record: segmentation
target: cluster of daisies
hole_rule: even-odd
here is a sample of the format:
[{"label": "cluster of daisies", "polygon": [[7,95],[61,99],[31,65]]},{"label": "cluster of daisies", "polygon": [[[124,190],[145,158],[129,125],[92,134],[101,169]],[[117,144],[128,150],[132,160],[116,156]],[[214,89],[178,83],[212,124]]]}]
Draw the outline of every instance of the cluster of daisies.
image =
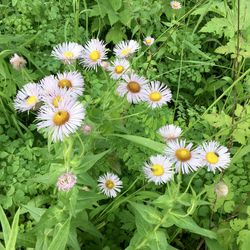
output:
[{"label": "cluster of daisies", "polygon": [[[172,95],[170,89],[164,84],[158,81],[149,81],[133,72],[131,68],[130,60],[135,52],[141,47],[136,40],[123,41],[117,44],[114,48],[115,59],[111,62],[109,62],[107,57],[108,49],[106,49],[104,42],[97,39],[90,39],[84,47],[76,43],[72,42],[60,44],[53,49],[52,54],[53,56],[67,64],[72,64],[77,58],[85,68],[96,70],[100,66],[109,72],[111,78],[118,81],[117,94],[122,97],[126,97],[128,102],[131,103],[147,102],[151,108],[161,107],[161,106],[170,102]],[[146,37],[143,42],[145,45],[150,46],[154,43],[154,38],[150,37]]]},{"label": "cluster of daisies", "polygon": [[37,119],[37,126],[39,130],[44,130],[50,137],[54,141],[63,140],[64,137],[69,135],[77,130],[82,123],[85,115],[85,111],[83,105],[76,99],[83,93],[84,85],[84,80],[80,73],[76,71],[69,72],[65,72],[54,75],[47,76],[37,83],[28,83],[21,89],[18,92],[14,102],[14,106],[17,111],[22,112],[32,110],[38,110]]},{"label": "cluster of daisies", "polygon": [[[164,126],[158,130],[158,132],[166,143],[166,147],[163,155],[151,156],[148,162],[145,163],[143,167],[143,171],[148,181],[158,185],[166,183],[172,180],[175,173],[180,173],[187,174],[191,172],[196,171],[200,168],[207,166],[209,171],[215,173],[216,169],[221,171],[229,166],[230,162],[230,155],[227,148],[214,141],[206,142],[194,149],[192,143],[187,144],[185,140],[179,139],[183,130],[179,127],[171,124]],[[118,192],[120,192],[122,188],[122,182],[116,174],[109,172],[99,177],[98,182],[98,186],[105,195],[109,197],[116,197]],[[76,181],[76,177],[71,173],[67,173],[60,177],[57,184],[59,190],[67,191],[75,185]]]}]

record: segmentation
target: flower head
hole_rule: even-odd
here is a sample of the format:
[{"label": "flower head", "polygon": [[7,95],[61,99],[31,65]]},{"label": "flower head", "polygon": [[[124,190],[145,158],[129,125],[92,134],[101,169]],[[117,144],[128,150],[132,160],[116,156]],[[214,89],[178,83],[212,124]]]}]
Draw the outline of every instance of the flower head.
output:
[{"label": "flower head", "polygon": [[82,64],[88,69],[97,69],[97,66],[101,66],[102,62],[108,58],[106,56],[107,50],[105,47],[104,42],[97,39],[91,39],[91,40],[87,42],[87,43],[84,47],[82,59]]},{"label": "flower head", "polygon": [[58,178],[57,183],[56,185],[59,191],[68,191],[73,188],[76,183],[77,179],[77,177],[73,174],[69,172],[63,174]]},{"label": "flower head", "polygon": [[214,141],[209,141],[211,142],[207,142],[203,143],[200,149],[201,149],[201,153],[202,163],[203,166],[207,166],[209,171],[212,171],[214,174],[216,169],[218,169],[220,171],[221,171],[229,166],[230,162],[230,153],[229,153],[227,148],[223,146],[221,146],[218,142]]},{"label": "flower head", "polygon": [[87,124],[84,124],[81,128],[82,132],[87,135],[91,133],[92,129],[92,126]]},{"label": "flower head", "polygon": [[130,65],[128,61],[124,59],[115,59],[115,60],[109,68],[111,78],[115,79],[119,79],[124,73],[127,73],[128,68],[129,70]]},{"label": "flower head", "polygon": [[105,194],[106,196],[111,197],[115,197],[117,196],[117,192],[120,192],[122,187],[122,182],[117,175],[108,172],[108,173],[105,174],[99,177],[98,182],[99,183],[98,186],[100,188],[101,192]]},{"label": "flower head", "polygon": [[174,172],[172,169],[172,164],[169,160],[169,159],[164,156],[158,155],[156,156],[152,156],[150,157],[150,161],[149,163],[145,163],[144,170],[144,172],[147,178],[150,182],[153,182],[158,185],[170,181],[173,177]]},{"label": "flower head", "polygon": [[127,58],[136,52],[140,47],[137,41],[133,40],[128,40],[130,41],[123,41],[117,44],[114,49],[114,54],[115,52],[116,57],[121,58]]},{"label": "flower head", "polygon": [[143,42],[145,45],[150,46],[154,43],[155,39],[152,37],[149,36],[145,38]]},{"label": "flower head", "polygon": [[81,57],[83,49],[83,47],[77,43],[73,42],[65,42],[54,47],[51,54],[57,59],[62,61],[62,62],[66,64],[70,64],[74,62],[77,59]]},{"label": "flower head", "polygon": [[200,151],[198,148],[192,150],[192,142],[187,145],[185,140],[172,140],[167,143],[167,146],[165,150],[166,157],[168,157],[172,163],[173,162],[175,165],[175,171],[177,172],[181,172],[185,174],[187,174],[192,171],[196,171],[201,165],[201,162]]},{"label": "flower head", "polygon": [[171,8],[175,10],[181,9],[182,6],[180,2],[176,1],[171,1],[170,4]]},{"label": "flower head", "polygon": [[168,141],[178,139],[182,132],[182,129],[180,127],[170,124],[171,125],[166,125],[162,127],[158,130],[158,132],[167,143]]},{"label": "flower head", "polygon": [[147,95],[146,101],[149,105],[150,107],[154,109],[155,108],[160,107],[163,105],[167,105],[167,103],[171,101],[172,95],[172,94],[169,88],[158,81],[152,81],[148,86],[147,84],[146,93],[146,97]]},{"label": "flower head", "polygon": [[14,56],[10,58],[10,62],[14,69],[19,70],[23,68],[24,66],[25,68],[26,63],[27,63],[25,59],[17,54],[14,54]]},{"label": "flower head", "polygon": [[146,96],[146,83],[147,83],[146,79],[137,75],[132,73],[132,74],[123,76],[123,80],[121,80],[117,89],[117,93],[122,97],[126,95],[128,102],[133,103],[137,103],[141,101],[145,100]]},{"label": "flower head", "polygon": [[56,85],[60,88],[65,88],[69,90],[71,90],[72,94],[78,96],[76,95],[80,95],[83,93],[84,85],[84,80],[82,76],[79,72],[75,71],[71,72],[68,72],[58,73],[56,77],[57,83],[56,81]]},{"label": "flower head", "polygon": [[23,112],[28,110],[35,109],[37,103],[38,104],[41,100],[41,89],[39,85],[35,83],[27,83],[27,84],[23,86],[23,88],[19,90],[14,101],[14,105],[15,109],[21,112]]},{"label": "flower head", "polygon": [[72,133],[74,133],[81,124],[84,118],[85,114],[84,108],[83,108],[82,104],[77,101],[71,99],[66,98],[59,102],[58,103],[58,108],[53,105],[46,105],[42,106],[37,117],[38,123],[37,125],[38,129],[44,129],[48,134],[52,136],[53,141],[63,140],[65,136],[68,137]]}]

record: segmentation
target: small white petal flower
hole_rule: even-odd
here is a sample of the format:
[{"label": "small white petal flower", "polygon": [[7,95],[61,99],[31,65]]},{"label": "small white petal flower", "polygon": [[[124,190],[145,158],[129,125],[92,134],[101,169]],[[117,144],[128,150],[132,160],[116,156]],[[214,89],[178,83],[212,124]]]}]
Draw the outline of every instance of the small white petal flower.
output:
[{"label": "small white petal flower", "polygon": [[56,91],[57,91],[59,87],[58,86],[58,81],[55,77],[54,75],[51,75],[47,76],[40,80],[39,84],[40,84],[42,91],[42,95],[43,97],[47,97],[47,96],[52,94]]},{"label": "small white petal flower", "polygon": [[77,177],[73,174],[69,172],[68,172],[66,173],[65,173],[59,177],[56,185],[59,191],[63,191],[65,192],[70,190],[75,186],[77,179]]},{"label": "small white petal flower", "polygon": [[58,103],[58,109],[52,105],[46,105],[42,106],[37,117],[38,123],[37,125],[38,129],[45,129],[46,133],[52,136],[52,141],[63,140],[64,137],[68,137],[70,134],[75,132],[81,125],[85,115],[85,112],[83,106],[80,102],[74,100],[65,98],[65,99]]},{"label": "small white petal flower", "polygon": [[14,101],[14,106],[17,111],[23,112],[29,110],[34,109],[37,103],[38,104],[41,100],[41,89],[39,85],[34,83],[29,83],[25,85],[24,85],[22,89],[19,90]]},{"label": "small white petal flower", "polygon": [[221,171],[229,166],[230,162],[230,153],[229,153],[227,148],[223,146],[221,146],[218,142],[214,141],[209,141],[211,142],[207,142],[203,143],[201,147],[200,146],[201,151],[202,163],[203,166],[207,166],[209,171],[212,171],[214,174],[217,168],[220,172]]},{"label": "small white petal flower", "polygon": [[58,108],[60,102],[61,102],[65,99],[67,99],[76,100],[77,96],[73,93],[72,89],[62,88],[60,88],[56,86],[51,92],[47,94],[42,96],[42,101],[46,104],[52,105],[56,108]]},{"label": "small white petal flower", "polygon": [[226,197],[228,194],[229,190],[227,185],[222,181],[220,181],[220,182],[216,184],[215,188],[215,192],[218,198]]},{"label": "small white petal flower", "polygon": [[101,192],[105,194],[106,196],[111,197],[115,197],[117,196],[117,192],[120,192],[122,187],[122,182],[117,175],[108,172],[108,173],[105,174],[99,177],[98,182],[99,183],[98,186],[100,188]]},{"label": "small white petal flower", "polygon": [[117,93],[124,98],[125,94],[129,103],[137,103],[141,101],[144,101],[146,97],[146,86],[147,80],[144,78],[132,73],[133,74],[128,75],[124,75],[123,78],[119,84],[118,88],[117,89]]},{"label": "small white petal flower", "polygon": [[182,133],[182,129],[180,127],[170,124],[171,125],[166,125],[162,127],[158,130],[158,132],[166,142],[171,141],[169,140],[174,140],[180,137],[181,133]]},{"label": "small white petal flower", "polygon": [[11,56],[10,62],[14,69],[19,70],[23,68],[26,64],[27,63],[25,59],[17,54],[13,54],[15,55],[12,58]]},{"label": "small white petal flower", "polygon": [[162,84],[158,81],[153,81],[148,85],[147,86],[146,91],[147,97],[145,101],[149,104],[150,107],[154,109],[155,108],[160,107],[163,105],[167,105],[167,103],[171,101],[172,95],[171,90],[166,86]]},{"label": "small white petal flower", "polygon": [[155,39],[152,37],[149,36],[145,38],[143,42],[145,45],[150,46],[154,43]]},{"label": "small white petal flower", "polygon": [[176,139],[178,140],[172,140],[167,143],[167,146],[165,150],[166,157],[168,157],[172,163],[173,162],[175,165],[175,171],[177,172],[181,172],[185,174],[187,174],[190,172],[195,171],[200,167],[202,166],[200,154],[200,149],[198,148],[192,150],[192,143],[189,143],[187,146],[185,140],[180,140]]},{"label": "small white petal flower", "polygon": [[124,59],[115,59],[115,61],[111,64],[114,66],[110,66],[109,69],[111,78],[115,79],[119,79],[124,73],[128,73],[127,70],[129,69],[130,65],[128,61]]},{"label": "small white petal flower", "polygon": [[57,80],[57,84],[59,88],[65,88],[72,91],[72,94],[79,95],[80,95],[83,93],[84,87],[84,80],[81,74],[76,71],[72,71],[74,72],[70,72],[58,73],[56,78]]},{"label": "small white petal flower", "polygon": [[105,47],[104,42],[97,39],[91,39],[91,40],[87,42],[87,43],[84,47],[82,59],[81,63],[88,69],[93,69],[97,70],[97,66],[101,66],[102,62],[103,61],[107,59],[106,52],[107,54],[107,50]]},{"label": "small white petal flower", "polygon": [[181,9],[182,6],[180,2],[176,1],[171,1],[170,4],[171,8],[176,10]]},{"label": "small white petal flower", "polygon": [[114,49],[114,54],[115,52],[116,57],[121,58],[127,58],[136,52],[140,47],[140,46],[137,41],[131,40],[127,41],[123,41],[117,44]]},{"label": "small white petal flower", "polygon": [[66,64],[70,64],[74,62],[77,59],[81,57],[83,50],[83,46],[79,45],[78,43],[72,42],[67,42],[60,44],[53,48],[52,55],[53,56],[57,59],[62,61],[62,62]]},{"label": "small white petal flower", "polygon": [[169,181],[173,178],[174,172],[172,169],[173,162],[172,164],[169,160],[169,159],[164,156],[158,155],[156,156],[152,156],[150,157],[150,161],[149,163],[145,163],[144,170],[144,172],[147,178],[150,182],[154,182],[157,185],[168,182]]}]

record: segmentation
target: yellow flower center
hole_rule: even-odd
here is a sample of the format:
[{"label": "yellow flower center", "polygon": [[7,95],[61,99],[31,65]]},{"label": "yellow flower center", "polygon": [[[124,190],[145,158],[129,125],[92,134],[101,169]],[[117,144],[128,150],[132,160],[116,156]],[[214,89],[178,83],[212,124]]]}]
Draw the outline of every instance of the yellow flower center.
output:
[{"label": "yellow flower center", "polygon": [[131,49],[130,48],[126,48],[121,51],[122,56],[127,56],[131,53]]},{"label": "yellow flower center", "polygon": [[124,67],[120,65],[119,65],[115,67],[115,71],[117,74],[121,74],[124,70]]},{"label": "yellow flower center", "polygon": [[53,121],[55,125],[60,126],[64,124],[68,121],[69,121],[70,116],[68,112],[63,110],[59,111],[54,114]]},{"label": "yellow flower center", "polygon": [[206,155],[206,159],[210,164],[214,164],[218,163],[219,159],[219,157],[217,153],[213,152],[208,152]]},{"label": "yellow flower center", "polygon": [[54,107],[58,108],[59,102],[63,99],[59,96],[57,96],[53,99],[52,103],[54,106]]},{"label": "yellow flower center", "polygon": [[154,164],[151,168],[151,170],[153,174],[153,175],[158,176],[162,176],[164,173],[164,169],[162,165],[158,164]]},{"label": "yellow flower center", "polygon": [[130,92],[134,93],[138,93],[139,92],[141,88],[139,84],[139,83],[132,81],[128,83],[127,88]]},{"label": "yellow flower center", "polygon": [[162,96],[160,92],[153,92],[151,93],[150,93],[149,97],[151,101],[155,101],[156,102],[162,99]]},{"label": "yellow flower center", "polygon": [[38,101],[37,97],[35,96],[30,96],[26,99],[26,103],[29,105],[35,105]]},{"label": "yellow flower center", "polygon": [[63,88],[67,87],[66,88],[68,89],[72,87],[72,85],[71,81],[70,81],[67,79],[63,79],[58,82],[58,87]]},{"label": "yellow flower center", "polygon": [[96,60],[100,59],[101,56],[99,51],[97,50],[95,50],[91,52],[89,56],[89,58],[93,61],[98,61]]},{"label": "yellow flower center", "polygon": [[74,54],[70,51],[66,51],[62,54],[68,59],[72,59],[74,56]]},{"label": "yellow flower center", "polygon": [[115,185],[113,181],[111,180],[107,180],[105,184],[105,186],[109,189],[113,189]]},{"label": "yellow flower center", "polygon": [[191,153],[188,149],[184,148],[179,148],[181,149],[177,149],[175,153],[176,156],[178,160],[182,161],[184,161],[182,162],[187,161],[191,159]]},{"label": "yellow flower center", "polygon": [[148,44],[152,43],[151,42],[151,39],[149,38],[144,41]]}]

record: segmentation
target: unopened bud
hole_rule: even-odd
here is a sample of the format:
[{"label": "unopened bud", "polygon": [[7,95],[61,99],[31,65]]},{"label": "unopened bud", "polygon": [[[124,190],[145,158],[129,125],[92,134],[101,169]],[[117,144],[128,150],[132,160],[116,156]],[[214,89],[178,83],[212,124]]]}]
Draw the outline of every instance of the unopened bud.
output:
[{"label": "unopened bud", "polygon": [[14,54],[14,55],[10,60],[10,62],[14,69],[19,70],[23,68],[26,64],[27,63],[25,59],[22,57],[16,54]]},{"label": "unopened bud", "polygon": [[215,190],[216,194],[218,198],[226,197],[229,191],[228,188],[228,186],[222,181],[220,182],[217,184],[216,183]]},{"label": "unopened bud", "polygon": [[109,66],[110,68],[110,63],[107,61],[102,61],[101,63],[101,67],[106,70],[108,70]]},{"label": "unopened bud", "polygon": [[86,124],[84,125],[83,125],[81,129],[84,134],[90,134],[92,130],[92,127],[90,125]]}]

